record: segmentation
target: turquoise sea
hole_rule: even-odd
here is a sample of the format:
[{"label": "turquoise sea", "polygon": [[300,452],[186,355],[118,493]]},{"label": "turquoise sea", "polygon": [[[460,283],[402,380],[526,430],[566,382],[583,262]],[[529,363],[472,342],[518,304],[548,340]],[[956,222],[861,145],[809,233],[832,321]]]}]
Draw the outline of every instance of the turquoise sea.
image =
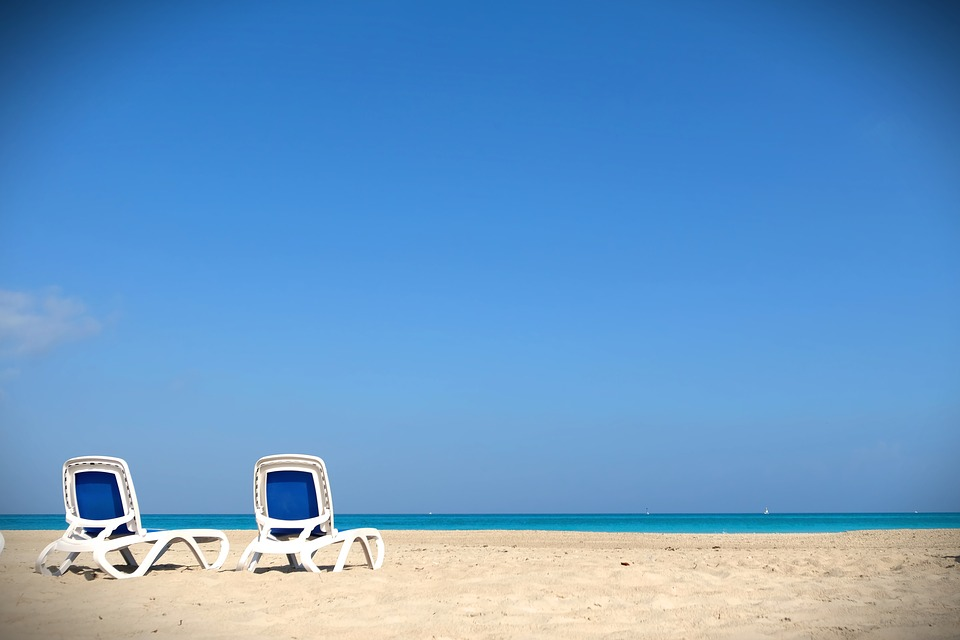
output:
[{"label": "turquoise sea", "polygon": [[[345,514],[336,516],[336,526],[340,529],[369,526],[385,530],[541,530],[564,531],[674,533],[805,533],[887,529],[960,529],[960,513],[830,513],[768,514],[566,514],[419,514],[411,515],[381,514]],[[164,529],[189,528],[212,528],[224,530],[254,530],[256,526],[253,514],[174,515],[166,514],[145,514],[142,519],[146,527]],[[0,515],[0,530],[52,530],[65,529],[65,520],[62,514],[46,515]]]}]

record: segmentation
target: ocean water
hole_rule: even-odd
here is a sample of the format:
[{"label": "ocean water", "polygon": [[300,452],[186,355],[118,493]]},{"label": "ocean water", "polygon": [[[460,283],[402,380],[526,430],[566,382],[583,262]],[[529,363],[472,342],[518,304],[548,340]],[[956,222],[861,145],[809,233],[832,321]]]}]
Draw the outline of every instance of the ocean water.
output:
[{"label": "ocean water", "polygon": [[[804,513],[800,514],[475,514],[345,514],[336,516],[336,526],[340,529],[368,526],[386,530],[536,530],[605,532],[692,533],[806,533],[888,529],[960,529],[960,513]],[[184,515],[146,514],[142,516],[145,527],[161,529],[194,528],[211,528],[223,530],[256,530],[253,514],[188,514]],[[67,528],[62,514],[45,515],[0,515],[0,530],[61,530]]]}]

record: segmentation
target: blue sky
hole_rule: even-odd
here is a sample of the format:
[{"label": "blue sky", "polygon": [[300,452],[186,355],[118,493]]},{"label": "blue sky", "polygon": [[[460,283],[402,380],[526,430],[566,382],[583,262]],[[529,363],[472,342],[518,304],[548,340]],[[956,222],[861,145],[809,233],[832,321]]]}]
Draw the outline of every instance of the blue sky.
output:
[{"label": "blue sky", "polygon": [[122,456],[132,465],[143,510],[157,512],[250,512],[252,464],[263,454],[315,452],[329,463],[338,511],[349,512],[711,512],[960,510],[960,77],[956,10],[948,4],[787,2],[175,3],[9,3],[0,12],[0,363],[1,513],[60,512],[59,467],[70,456],[95,453]]}]

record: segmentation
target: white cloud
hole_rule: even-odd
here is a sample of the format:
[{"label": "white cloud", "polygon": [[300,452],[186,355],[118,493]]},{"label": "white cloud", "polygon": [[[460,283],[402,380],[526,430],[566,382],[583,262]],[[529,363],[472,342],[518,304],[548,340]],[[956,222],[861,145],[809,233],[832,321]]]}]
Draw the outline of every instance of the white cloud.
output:
[{"label": "white cloud", "polygon": [[58,289],[51,289],[39,294],[0,289],[0,355],[26,355],[43,352],[58,344],[94,335],[100,331],[103,324],[87,312],[85,305],[79,299],[63,296]]}]

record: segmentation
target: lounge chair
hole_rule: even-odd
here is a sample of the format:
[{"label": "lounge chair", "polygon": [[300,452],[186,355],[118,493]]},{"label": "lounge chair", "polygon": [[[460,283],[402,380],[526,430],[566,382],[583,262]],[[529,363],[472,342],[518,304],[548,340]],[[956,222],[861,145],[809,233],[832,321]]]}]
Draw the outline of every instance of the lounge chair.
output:
[{"label": "lounge chair", "polygon": [[2,553],[5,543],[3,535],[0,532],[0,553]]},{"label": "lounge chair", "polygon": [[[229,543],[224,533],[214,529],[147,530],[143,527],[129,467],[123,459],[101,456],[86,456],[69,459],[63,465],[62,482],[68,527],[62,537],[47,546],[36,560],[36,571],[44,575],[61,576],[82,552],[90,552],[98,566],[111,576],[118,579],[143,576],[174,543],[184,542],[203,569],[217,569],[221,567],[229,550]],[[219,555],[213,563],[209,563],[199,544],[218,541],[220,545]],[[112,552],[118,552],[126,563],[128,571],[121,571],[108,560],[107,555]],[[138,563],[130,548],[139,544],[152,544],[142,561]],[[58,566],[46,566],[48,556],[54,552],[64,552],[68,557]]]},{"label": "lounge chair", "polygon": [[[341,572],[354,541],[359,543],[369,567],[374,570],[382,566],[384,551],[383,540],[378,530],[373,528],[359,528],[339,532],[334,525],[334,516],[329,478],[323,460],[314,456],[294,454],[266,456],[256,463],[254,473],[254,503],[258,535],[247,547],[240,558],[237,569],[253,571],[263,554],[285,554],[290,566],[321,572],[313,558],[318,550],[336,544],[342,544],[338,558],[333,568],[334,572]],[[376,543],[376,558],[371,552],[370,542]]]}]

